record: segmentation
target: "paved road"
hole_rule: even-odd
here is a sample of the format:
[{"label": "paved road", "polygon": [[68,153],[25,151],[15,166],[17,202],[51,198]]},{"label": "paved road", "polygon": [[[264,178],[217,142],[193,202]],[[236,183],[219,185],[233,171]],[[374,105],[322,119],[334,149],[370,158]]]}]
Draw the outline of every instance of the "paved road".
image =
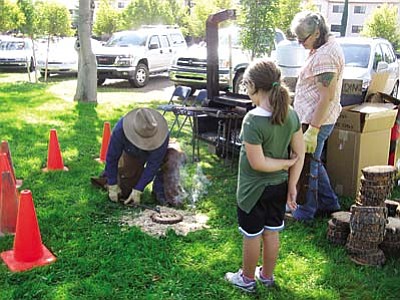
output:
[{"label": "paved road", "polygon": [[[126,80],[115,80],[107,79],[104,85],[98,88],[97,92],[98,102],[99,103],[128,104],[132,102],[145,102],[155,100],[163,100],[168,101],[173,93],[174,87],[173,83],[169,80],[167,72],[159,75],[151,76],[149,83],[145,88],[132,88]],[[76,77],[66,76],[52,76],[48,79],[48,83],[52,83],[49,89],[51,92],[67,101],[72,101],[76,90]],[[6,73],[0,71],[0,82],[29,82],[29,77],[27,73],[20,72]],[[30,81],[34,83],[35,79],[34,73],[30,73]],[[41,82],[43,78],[38,77]]]}]

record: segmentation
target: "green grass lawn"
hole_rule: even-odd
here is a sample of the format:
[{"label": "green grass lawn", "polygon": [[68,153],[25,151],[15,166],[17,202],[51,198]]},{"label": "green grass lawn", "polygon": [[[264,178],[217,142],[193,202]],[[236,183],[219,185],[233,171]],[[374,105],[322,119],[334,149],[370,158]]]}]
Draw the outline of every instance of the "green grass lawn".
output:
[{"label": "green grass lawn", "polygon": [[[241,237],[237,229],[235,192],[236,184],[236,172],[208,152],[204,144],[201,149],[201,168],[210,181],[207,193],[197,203],[197,211],[209,215],[208,228],[181,236],[170,230],[165,237],[159,238],[145,234],[139,228],[121,225],[121,217],[128,209],[135,210],[109,201],[106,193],[92,187],[88,179],[100,173],[103,166],[93,159],[99,156],[104,121],[109,121],[112,127],[119,118],[131,109],[144,105],[154,107],[161,103],[156,101],[119,105],[78,103],[64,100],[49,92],[49,88],[55,89],[54,84],[2,83],[0,87],[0,139],[8,140],[17,177],[24,180],[22,188],[31,190],[33,197],[43,242],[58,258],[55,263],[20,273],[11,273],[4,263],[0,263],[0,299],[207,299],[400,299],[400,259],[388,259],[383,267],[365,267],[357,265],[350,261],[344,248],[330,244],[326,239],[327,219],[318,219],[310,226],[289,222],[281,235],[281,250],[275,274],[278,287],[268,290],[259,285],[257,295],[247,295],[231,287],[223,278],[226,271],[236,271],[241,265]],[[65,165],[69,168],[68,172],[41,172],[46,163],[49,134],[51,128],[56,129]],[[0,237],[0,251],[10,250],[13,246],[13,236]],[[180,142],[189,156],[191,152],[189,131],[185,131]],[[190,163],[186,166],[189,181],[196,170],[196,164]],[[144,203],[154,205],[148,188],[144,194]],[[347,197],[342,200],[343,209],[348,210],[353,201]]]}]

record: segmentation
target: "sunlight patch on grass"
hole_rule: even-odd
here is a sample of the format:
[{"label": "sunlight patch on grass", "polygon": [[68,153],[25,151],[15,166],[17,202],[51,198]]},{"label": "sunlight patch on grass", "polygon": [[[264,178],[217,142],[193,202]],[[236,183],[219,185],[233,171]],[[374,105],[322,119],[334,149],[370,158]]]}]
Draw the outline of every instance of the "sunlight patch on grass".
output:
[{"label": "sunlight patch on grass", "polygon": [[79,155],[79,150],[76,148],[69,148],[67,149],[62,151],[62,155],[65,161],[75,161],[76,159]]},{"label": "sunlight patch on grass", "polygon": [[71,283],[65,283],[57,286],[54,292],[54,298],[52,299],[58,299],[60,300],[69,299],[69,291],[74,285]]},{"label": "sunlight patch on grass", "polygon": [[25,114],[25,115],[21,117],[21,120],[25,121],[25,123],[30,124],[41,124],[43,122],[42,115],[32,114]]}]

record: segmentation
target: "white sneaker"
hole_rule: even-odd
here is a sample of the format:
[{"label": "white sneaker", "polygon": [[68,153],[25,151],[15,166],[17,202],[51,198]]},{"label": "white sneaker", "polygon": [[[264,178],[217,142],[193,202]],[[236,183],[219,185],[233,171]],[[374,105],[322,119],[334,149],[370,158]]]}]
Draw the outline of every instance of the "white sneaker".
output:
[{"label": "white sneaker", "polygon": [[262,268],[263,267],[259,266],[255,268],[257,269],[256,270],[255,275],[256,279],[260,281],[263,285],[267,287],[271,287],[275,285],[274,276],[273,278],[273,275],[271,279],[265,278],[262,275]]},{"label": "white sneaker", "polygon": [[245,282],[243,276],[242,271],[240,268],[236,273],[228,272],[225,275],[225,279],[236,287],[246,292],[253,293],[256,291],[256,282],[257,281],[253,280],[247,283]]}]

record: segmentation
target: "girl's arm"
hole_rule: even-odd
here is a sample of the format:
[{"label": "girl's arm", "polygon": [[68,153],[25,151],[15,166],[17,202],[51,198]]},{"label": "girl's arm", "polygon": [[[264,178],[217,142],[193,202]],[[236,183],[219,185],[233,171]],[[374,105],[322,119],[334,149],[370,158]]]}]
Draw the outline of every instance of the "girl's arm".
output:
[{"label": "girl's arm", "polygon": [[263,150],[261,145],[250,144],[244,141],[244,145],[246,150],[247,157],[249,161],[250,165],[254,170],[264,172],[273,172],[281,170],[288,170],[291,166],[295,164],[298,159],[298,154],[297,156],[295,152],[290,159],[276,159],[264,156]]},{"label": "girl's arm", "polygon": [[300,128],[292,137],[290,145],[293,152],[297,154],[297,161],[290,167],[289,172],[288,192],[287,199],[287,204],[291,210],[296,210],[297,206],[296,202],[297,192],[296,186],[299,179],[303,167],[305,154],[305,147],[303,137],[302,129]]}]

